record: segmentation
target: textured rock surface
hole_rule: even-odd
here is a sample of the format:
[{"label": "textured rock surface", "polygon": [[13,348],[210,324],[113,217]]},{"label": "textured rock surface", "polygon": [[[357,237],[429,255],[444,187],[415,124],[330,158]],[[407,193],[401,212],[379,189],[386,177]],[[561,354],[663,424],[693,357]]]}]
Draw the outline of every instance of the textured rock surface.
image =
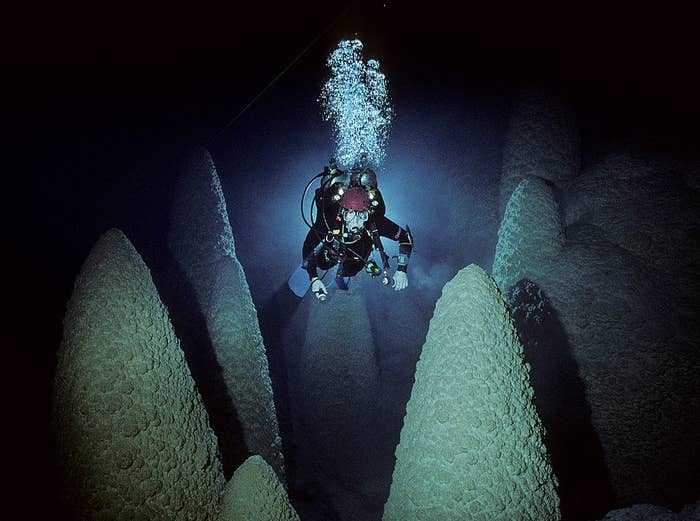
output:
[{"label": "textured rock surface", "polygon": [[542,440],[542,426],[532,403],[533,391],[529,384],[529,372],[509,313],[494,281],[479,267],[471,265],[462,270],[445,286],[436,306],[416,372],[416,378],[396,453],[396,463],[390,495],[384,510],[384,521],[449,519],[544,520],[559,518],[559,504],[555,489],[556,484]]},{"label": "textured rock surface", "polygon": [[64,321],[64,337],[59,351],[55,385],[54,415],[64,498],[77,518],[107,520],[138,519],[214,519],[220,494],[225,484],[214,435],[209,425],[206,413],[148,269],[127,238],[119,230],[110,230],[102,236],[87,258],[77,279]]},{"label": "textured rock surface", "polygon": [[601,230],[607,240],[639,257],[652,266],[667,273],[689,270],[700,276],[700,254],[697,217],[700,212],[697,194],[686,190],[684,183],[682,165],[627,153],[618,153],[610,156],[568,186],[567,193],[574,193],[590,211],[585,222]]},{"label": "textured rock surface", "polygon": [[[509,200],[505,210],[504,217],[498,232],[498,241],[493,266],[493,276],[500,288],[508,288],[516,283],[522,278],[523,266],[544,266],[551,263],[561,250],[564,242],[563,228],[560,220],[558,208],[551,189],[543,180],[536,178],[528,178],[520,181]],[[539,276],[532,274],[531,281],[539,283]]]},{"label": "textured rock surface", "polygon": [[646,504],[634,505],[630,507],[618,509],[609,512],[599,521],[697,521],[700,517],[700,500],[686,505],[677,513],[667,508],[655,505]]},{"label": "textured rock surface", "polygon": [[234,473],[227,485],[221,503],[220,521],[299,521],[299,518],[290,503],[286,492],[273,470],[262,457],[255,455],[247,459]]},{"label": "textured rock surface", "polygon": [[[183,335],[183,347],[197,369],[193,369],[221,443],[225,467],[232,470],[251,453],[260,454],[284,480],[284,467],[279,432],[267,359],[257,317],[243,269],[235,255],[234,240],[219,179],[213,161],[205,149],[199,148],[192,151],[182,168],[177,182],[175,199],[170,221],[168,245],[188,287],[180,289],[179,304],[174,306],[176,317],[183,317],[175,323],[192,321],[192,313],[200,317],[203,331],[194,331]],[[187,289],[192,293],[192,300],[182,296]]]},{"label": "textured rock surface", "polygon": [[[508,263],[507,277],[496,261],[493,268],[505,294],[510,285],[523,279],[533,281],[545,292],[557,313],[567,342],[579,369],[591,411],[592,428],[599,435],[615,506],[647,502],[680,506],[696,493],[700,477],[700,454],[686,451],[696,444],[700,426],[700,351],[698,347],[700,329],[694,317],[698,314],[700,235],[700,200],[697,193],[688,191],[676,164],[650,160],[636,153],[614,154],[565,185],[562,200],[586,208],[586,212],[570,212],[563,245],[558,255],[541,255],[552,247],[550,239],[532,231],[550,226],[551,212],[536,193],[517,202],[517,207],[532,208],[525,226],[509,221],[523,216],[505,211],[495,259],[512,258],[517,250],[517,261]],[[536,211],[542,211],[539,225]],[[501,234],[510,236],[502,242]]]},{"label": "textured rock surface", "polygon": [[514,104],[507,132],[503,155],[503,164],[500,194],[500,216],[504,213],[505,206],[515,188],[524,177],[536,177],[551,181],[555,186],[559,186],[578,175],[580,167],[579,136],[572,108],[562,101],[543,93],[525,92]]},{"label": "textured rock surface", "polygon": [[[376,404],[379,392],[379,374],[372,333],[363,293],[362,282],[358,275],[348,291],[332,290],[326,303],[311,302],[304,344],[289,360],[291,400],[294,418],[295,443],[300,449],[299,460],[304,462],[304,476],[299,475],[303,488],[317,490],[330,500],[340,519],[358,521],[379,517],[382,507],[381,484],[389,482],[390,467],[376,442]],[[309,292],[306,299],[313,298]]]}]

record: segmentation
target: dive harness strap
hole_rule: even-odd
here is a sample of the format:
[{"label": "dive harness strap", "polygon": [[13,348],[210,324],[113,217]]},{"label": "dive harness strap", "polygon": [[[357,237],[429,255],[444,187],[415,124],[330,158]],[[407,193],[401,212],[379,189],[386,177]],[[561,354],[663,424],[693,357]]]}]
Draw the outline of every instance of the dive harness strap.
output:
[{"label": "dive harness strap", "polygon": [[382,282],[385,286],[389,284],[393,281],[389,275],[390,265],[388,256],[385,251],[375,222],[371,222],[370,227],[370,233],[375,249],[379,251],[383,266],[383,275]]}]

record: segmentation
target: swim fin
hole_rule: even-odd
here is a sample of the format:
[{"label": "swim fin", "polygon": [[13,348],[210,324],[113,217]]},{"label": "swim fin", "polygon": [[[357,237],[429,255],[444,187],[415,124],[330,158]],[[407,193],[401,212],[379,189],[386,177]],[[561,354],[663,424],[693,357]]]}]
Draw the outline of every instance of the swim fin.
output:
[{"label": "swim fin", "polygon": [[304,269],[300,265],[292,274],[288,280],[288,285],[290,289],[294,294],[300,298],[304,296],[310,287],[310,283],[309,279],[308,272]]}]

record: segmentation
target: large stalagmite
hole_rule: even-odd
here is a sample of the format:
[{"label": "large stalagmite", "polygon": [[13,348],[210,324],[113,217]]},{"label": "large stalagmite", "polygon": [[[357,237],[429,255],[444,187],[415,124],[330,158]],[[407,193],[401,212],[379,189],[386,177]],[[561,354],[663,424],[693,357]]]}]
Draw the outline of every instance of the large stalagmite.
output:
[{"label": "large stalagmite", "polygon": [[219,497],[225,483],[214,434],[164,307],[145,264],[127,238],[119,230],[110,230],[102,236],[87,258],[77,279],[64,321],[64,335],[58,358],[55,386],[54,416],[62,491],[67,507],[79,519],[119,520],[128,519],[173,520],[214,519]]},{"label": "large stalagmite", "polygon": [[359,520],[372,518],[381,512],[382,501],[377,499],[376,483],[387,480],[389,476],[383,476],[375,437],[376,405],[379,389],[379,375],[372,332],[363,294],[362,280],[354,278],[349,291],[332,290],[329,298],[325,303],[311,302],[305,342],[294,360],[290,360],[292,403],[295,420],[295,438],[302,451],[299,459],[304,462],[303,479],[308,480],[323,491],[339,509],[342,520]]},{"label": "large stalagmite", "polygon": [[286,492],[273,470],[260,456],[255,455],[247,459],[234,473],[225,490],[221,503],[220,521],[299,521],[299,517],[291,505]]},{"label": "large stalagmite", "polygon": [[[174,307],[177,326],[182,323],[183,329],[190,328],[183,336],[183,345],[189,356],[221,444],[225,467],[235,468],[251,453],[260,454],[284,480],[284,464],[267,358],[255,310],[243,269],[235,254],[234,240],[218,175],[209,153],[202,147],[192,151],[182,167],[177,181],[175,199],[171,214],[168,244],[183,280]],[[202,330],[193,332],[192,325],[198,319],[203,323]],[[192,298],[187,298],[188,290]]]},{"label": "large stalagmite", "polygon": [[528,368],[509,313],[494,281],[479,266],[471,265],[462,270],[445,286],[436,306],[416,372],[415,382],[397,449],[393,481],[383,517],[384,521],[485,519],[496,520],[553,520],[559,518],[559,502],[555,490],[556,482],[542,440],[542,426],[532,403],[533,392],[530,386]]}]

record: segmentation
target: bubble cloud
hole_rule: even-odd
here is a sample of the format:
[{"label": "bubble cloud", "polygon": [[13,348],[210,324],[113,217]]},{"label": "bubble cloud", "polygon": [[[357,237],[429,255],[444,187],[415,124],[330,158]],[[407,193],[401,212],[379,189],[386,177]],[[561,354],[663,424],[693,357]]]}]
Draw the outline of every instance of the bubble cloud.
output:
[{"label": "bubble cloud", "polygon": [[336,160],[341,167],[350,167],[359,157],[362,152],[366,152],[370,163],[377,167],[383,162],[393,113],[387,92],[385,75],[380,71],[380,63],[376,60],[363,61],[363,43],[359,40],[342,40],[328,58],[327,65],[332,75],[324,85],[319,100],[323,108],[323,120],[332,122],[336,145]]}]

